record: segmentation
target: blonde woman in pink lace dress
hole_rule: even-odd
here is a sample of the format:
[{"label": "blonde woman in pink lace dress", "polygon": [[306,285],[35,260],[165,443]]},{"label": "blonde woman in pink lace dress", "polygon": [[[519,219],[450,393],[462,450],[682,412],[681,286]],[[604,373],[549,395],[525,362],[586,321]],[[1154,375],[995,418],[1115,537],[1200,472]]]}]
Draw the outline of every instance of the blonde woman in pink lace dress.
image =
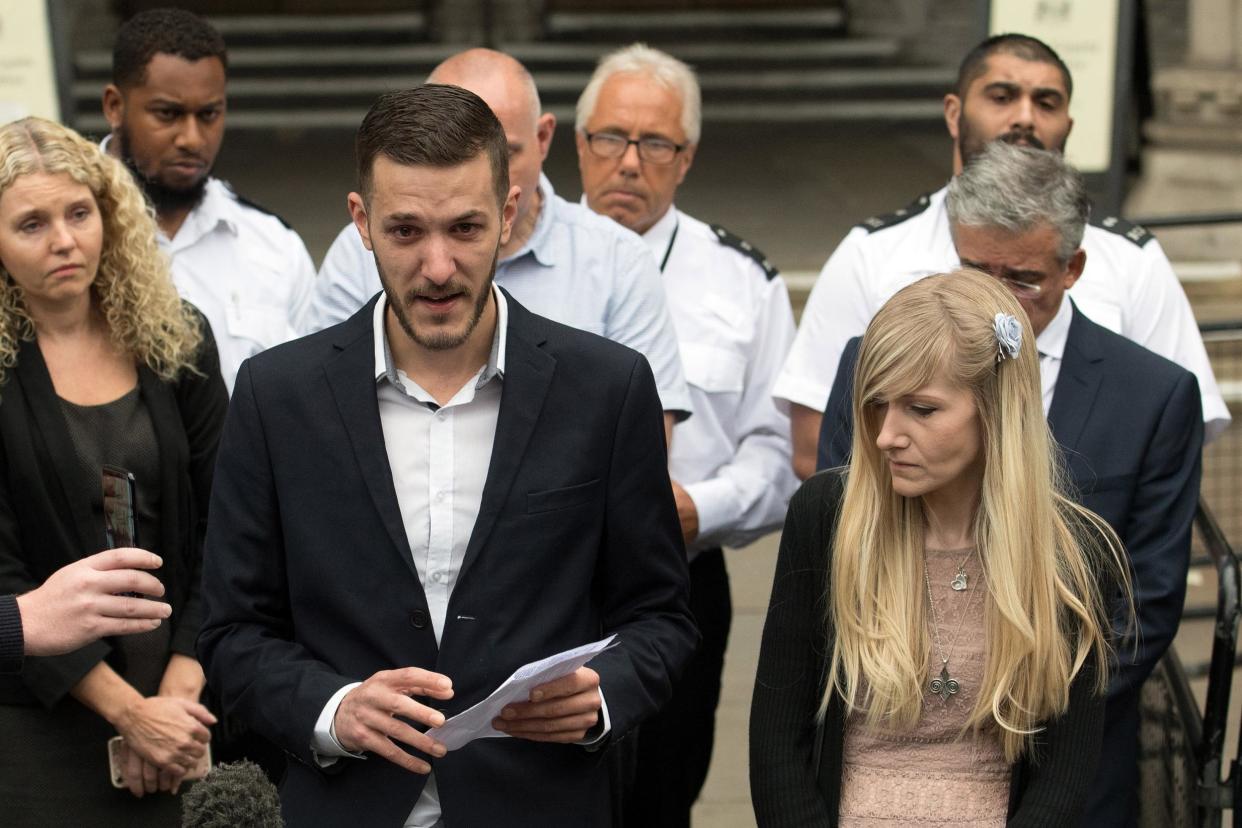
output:
[{"label": "blonde woman in pink lace dress", "polygon": [[1102,598],[1124,577],[1115,536],[1103,521],[1065,498],[1041,405],[1038,362],[1029,322],[1015,298],[999,281],[973,270],[929,277],[897,293],[874,318],[863,339],[856,370],[852,461],[847,470],[828,470],[808,479],[790,504],[764,633],[751,717],[751,793],[759,825],[916,826],[1074,825],[1098,760],[1111,628]]}]

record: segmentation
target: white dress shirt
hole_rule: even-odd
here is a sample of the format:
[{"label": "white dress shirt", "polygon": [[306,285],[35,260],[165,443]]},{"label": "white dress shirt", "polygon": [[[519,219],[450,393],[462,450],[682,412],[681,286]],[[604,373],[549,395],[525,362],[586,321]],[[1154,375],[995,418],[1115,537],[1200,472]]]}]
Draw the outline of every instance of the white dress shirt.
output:
[{"label": "white dress shirt", "polygon": [[[637,235],[608,219],[558,197],[547,178],[541,175],[539,188],[543,202],[533,233],[521,250],[498,263],[495,280],[528,309],[558,322],[595,333],[640,351],[650,362],[665,411],[691,411],[678,353],[677,340],[656,263]],[[318,330],[349,318],[382,288],[372,253],[366,249],[352,223],[343,228],[323,260],[313,300],[309,328]]]},{"label": "white dress shirt", "polygon": [[[781,403],[797,403],[820,412],[825,408],[844,344],[862,333],[876,312],[895,292],[925,276],[954,269],[961,264],[953,244],[945,203],[945,188],[929,196],[921,212],[913,204],[908,218],[874,230],[863,224],[852,229],[826,263],[808,299],[793,346],[777,380],[773,393]],[[1085,271],[1068,294],[1089,319],[1194,372],[1201,390],[1207,440],[1222,433],[1231,419],[1214,376],[1191,307],[1158,241],[1140,234],[1141,246],[1125,234],[1089,225],[1085,229],[1082,247],[1087,253]]]},{"label": "white dress shirt", "polygon": [[792,471],[788,418],[771,399],[772,384],[793,339],[795,327],[787,289],[779,275],[771,279],[754,258],[726,244],[709,225],[671,207],[642,237],[663,267],[664,284],[680,346],[681,358],[695,416],[675,426],[669,461],[670,474],[689,494],[698,512],[699,534],[689,553],[722,545],[742,546],[782,525],[789,500],[798,482]]},{"label": "white dress shirt", "polygon": [[1043,410],[1046,418],[1050,410],[1072,319],[1072,303],[1064,298],[1057,312],[1045,328],[1036,338],[1036,346],[1039,358]]}]

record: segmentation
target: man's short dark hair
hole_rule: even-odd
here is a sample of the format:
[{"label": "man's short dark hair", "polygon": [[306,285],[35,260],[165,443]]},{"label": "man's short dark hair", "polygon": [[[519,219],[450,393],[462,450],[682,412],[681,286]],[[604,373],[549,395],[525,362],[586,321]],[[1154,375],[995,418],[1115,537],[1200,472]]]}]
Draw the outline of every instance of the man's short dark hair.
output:
[{"label": "man's short dark hair", "polygon": [[365,200],[369,202],[372,185],[372,173],[376,157],[382,155],[396,163],[413,166],[452,167],[465,163],[485,153],[489,159],[497,202],[502,208],[509,192],[508,147],[504,129],[488,105],[476,95],[457,86],[438,84],[427,84],[416,88],[383,94],[364,117],[356,138],[356,149],[359,190]]},{"label": "man's short dark hair", "polygon": [[1026,35],[1014,33],[1006,33],[991,36],[973,48],[965,57],[960,64],[956,88],[957,95],[964,99],[970,85],[986,72],[987,61],[993,54],[1009,54],[1027,61],[1052,64],[1061,72],[1067,97],[1072,97],[1073,85],[1070,70],[1054,49],[1039,39]]},{"label": "man's short dark hair", "polygon": [[169,54],[194,62],[206,58],[217,58],[227,70],[227,53],[224,40],[217,30],[201,17],[182,9],[162,8],[142,11],[128,20],[120,27],[114,43],[112,63],[112,81],[118,88],[125,89],[144,84],[148,65],[156,54]]}]

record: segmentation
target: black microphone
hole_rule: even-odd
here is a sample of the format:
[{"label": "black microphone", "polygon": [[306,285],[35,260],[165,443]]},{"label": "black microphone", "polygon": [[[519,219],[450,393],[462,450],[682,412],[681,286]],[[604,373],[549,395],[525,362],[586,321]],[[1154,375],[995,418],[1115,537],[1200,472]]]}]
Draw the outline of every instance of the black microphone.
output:
[{"label": "black microphone", "polygon": [[189,787],[182,797],[182,818],[184,828],[284,828],[277,790],[257,764],[246,760],[217,765],[205,778]]}]

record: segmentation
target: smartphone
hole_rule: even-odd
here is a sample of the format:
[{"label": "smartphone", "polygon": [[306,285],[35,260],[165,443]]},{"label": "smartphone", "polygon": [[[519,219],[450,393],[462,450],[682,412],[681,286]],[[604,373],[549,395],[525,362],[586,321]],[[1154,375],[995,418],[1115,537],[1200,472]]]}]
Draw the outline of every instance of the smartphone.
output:
[{"label": "smartphone", "polygon": [[[110,738],[107,744],[109,760],[109,767],[111,783],[114,788],[122,789],[127,787],[124,778],[124,749],[125,741],[123,736],[118,735]],[[197,766],[183,778],[183,782],[201,779],[211,771],[212,763],[211,744],[207,743],[206,749]]]},{"label": "smartphone", "polygon": [[122,468],[104,464],[101,476],[106,543],[108,548],[137,547],[138,543],[135,513],[136,503],[136,486],[133,474]]}]

